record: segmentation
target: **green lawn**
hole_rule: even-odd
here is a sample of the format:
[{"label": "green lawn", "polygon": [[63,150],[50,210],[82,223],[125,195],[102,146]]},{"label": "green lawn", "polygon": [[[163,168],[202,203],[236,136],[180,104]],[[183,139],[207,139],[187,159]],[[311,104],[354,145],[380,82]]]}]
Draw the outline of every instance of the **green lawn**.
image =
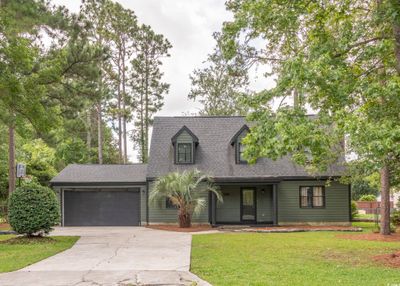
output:
[{"label": "green lawn", "polygon": [[351,224],[355,227],[361,227],[363,230],[363,232],[371,232],[375,230],[377,230],[377,228],[374,222],[354,222]]},{"label": "green lawn", "polygon": [[[191,271],[214,285],[400,285],[400,270],[377,265],[369,259],[373,256],[400,250],[400,242],[382,242],[351,240],[336,238],[337,232],[310,232],[308,233],[277,233],[273,234],[251,233],[229,233],[198,235],[193,235],[192,248]],[[366,226],[368,231],[372,231],[373,223],[357,223],[357,226]]]},{"label": "green lawn", "polygon": [[376,216],[374,215],[376,214],[358,214],[354,217],[357,219],[367,219],[374,220]]},{"label": "green lawn", "polygon": [[66,237],[58,236],[60,237],[52,237],[52,240],[47,239],[41,240],[28,240],[24,239],[17,241],[13,241],[13,243],[5,243],[6,240],[14,238],[16,236],[8,235],[0,235],[0,272],[7,272],[16,270],[37,262],[55,254],[65,250],[73,246],[79,237],[74,237],[70,236]]}]

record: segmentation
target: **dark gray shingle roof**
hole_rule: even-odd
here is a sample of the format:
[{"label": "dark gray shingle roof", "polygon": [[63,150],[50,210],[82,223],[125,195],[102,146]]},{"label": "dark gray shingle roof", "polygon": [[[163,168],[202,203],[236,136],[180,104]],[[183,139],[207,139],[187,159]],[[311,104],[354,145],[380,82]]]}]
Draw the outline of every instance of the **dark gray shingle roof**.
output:
[{"label": "dark gray shingle roof", "polygon": [[71,164],[65,168],[55,177],[50,182],[54,184],[67,183],[102,183],[106,182],[113,183],[140,183],[146,181],[146,174],[147,164],[111,165],[83,164]]},{"label": "dark gray shingle roof", "polygon": [[[147,178],[154,178],[165,174],[172,171],[180,171],[191,168],[196,168],[205,172],[217,178],[231,180],[237,178],[259,178],[292,177],[311,177],[303,168],[293,163],[288,156],[276,161],[270,159],[264,158],[259,159],[256,164],[252,165],[240,164],[235,164],[235,148],[229,143],[233,136],[247,123],[244,117],[207,117],[156,117],[154,121],[147,174]],[[195,164],[191,165],[174,165],[174,151],[171,139],[183,126],[187,126],[199,139],[199,144],[196,150]],[[337,165],[330,168],[326,173],[318,174],[318,176],[339,176],[343,173],[344,167]]]}]

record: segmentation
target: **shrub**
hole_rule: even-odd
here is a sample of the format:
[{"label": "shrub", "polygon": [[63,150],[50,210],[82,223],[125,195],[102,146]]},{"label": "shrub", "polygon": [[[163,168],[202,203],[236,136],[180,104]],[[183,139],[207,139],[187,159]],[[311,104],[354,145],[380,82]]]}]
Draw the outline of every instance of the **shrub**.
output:
[{"label": "shrub", "polygon": [[396,226],[400,226],[400,210],[395,210],[391,215],[391,223],[395,225]]},{"label": "shrub", "polygon": [[364,195],[374,194],[376,197],[379,193],[378,189],[375,188],[370,186],[370,184],[366,181],[362,180],[360,181],[356,181],[352,183],[351,189],[352,195],[352,199],[357,201],[358,200]]},{"label": "shrub", "polygon": [[354,218],[355,218],[358,213],[357,205],[355,201],[351,201],[351,217]]},{"label": "shrub", "polygon": [[361,196],[359,200],[362,201],[376,201],[377,197],[375,195],[369,194],[370,195],[365,195]]},{"label": "shrub", "polygon": [[12,228],[19,234],[24,234],[28,236],[48,234],[52,229],[52,227],[58,224],[60,219],[60,212],[57,198],[53,190],[33,183],[33,184],[18,188],[11,195],[9,201],[9,222]]}]

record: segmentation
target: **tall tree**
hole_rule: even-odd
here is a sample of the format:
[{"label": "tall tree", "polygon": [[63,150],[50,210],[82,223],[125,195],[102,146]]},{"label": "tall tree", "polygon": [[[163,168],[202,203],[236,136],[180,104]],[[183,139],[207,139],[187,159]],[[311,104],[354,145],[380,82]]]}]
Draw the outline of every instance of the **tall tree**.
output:
[{"label": "tall tree", "polygon": [[[252,163],[259,157],[277,158],[290,153],[296,163],[307,166],[310,171],[322,170],[343,155],[343,148],[339,148],[346,134],[348,150],[357,153],[357,158],[350,163],[350,169],[368,175],[379,171],[382,197],[381,220],[381,234],[389,235],[389,187],[399,185],[400,130],[399,123],[400,98],[398,93],[400,85],[400,2],[385,0],[371,1],[292,1],[286,2],[271,0],[233,0],[227,2],[227,8],[234,13],[234,20],[224,25],[224,53],[228,58],[235,57],[239,43],[244,39],[246,46],[263,40],[263,48],[257,50],[255,61],[272,65],[277,87],[261,92],[247,101],[254,112],[248,117],[257,123],[245,139],[247,156]],[[268,106],[271,100],[293,95],[294,91],[300,98],[293,107],[282,104],[275,110]],[[306,114],[309,107],[318,111],[318,117],[309,118]]]},{"label": "tall tree", "polygon": [[127,150],[127,124],[131,119],[132,108],[129,108],[131,103],[130,94],[128,90],[128,76],[129,62],[132,57],[134,51],[133,47],[136,45],[138,26],[136,17],[133,11],[124,8],[118,3],[111,3],[108,10],[109,28],[106,33],[107,37],[111,44],[111,52],[113,61],[112,70],[117,86],[117,99],[116,112],[118,124],[118,140],[120,161],[124,163],[128,163]]},{"label": "tall tree", "polygon": [[149,129],[152,124],[154,115],[163,105],[164,94],[168,94],[169,84],[161,82],[163,74],[160,69],[162,63],[161,59],[169,56],[168,51],[172,46],[169,42],[163,35],[157,34],[152,30],[150,26],[141,25],[138,35],[138,42],[135,47],[136,57],[131,61],[132,67],[132,71],[130,75],[131,83],[131,87],[135,96],[133,100],[133,105],[137,113],[137,115],[134,122],[136,129],[133,135],[133,139],[136,145],[139,146],[139,160],[144,163],[148,160]]},{"label": "tall tree", "polygon": [[220,33],[215,33],[214,35],[217,45],[212,54],[208,55],[206,63],[209,67],[194,70],[190,76],[192,87],[188,96],[189,99],[197,100],[204,106],[199,114],[206,115],[245,115],[247,112],[247,108],[241,101],[249,91],[247,90],[249,83],[247,62],[239,57],[233,61],[228,60],[222,55]]},{"label": "tall tree", "polygon": [[[88,37],[92,43],[101,48],[106,48],[109,56],[109,53],[106,43],[107,24],[108,16],[107,12],[111,5],[111,1],[107,0],[86,0],[81,3],[80,14],[83,19],[85,19],[85,26]],[[103,115],[105,100],[110,96],[105,85],[106,77],[106,66],[109,60],[109,57],[105,57],[97,63],[100,74],[97,86],[97,101],[95,108],[97,115],[97,131],[98,153],[98,163],[103,164],[104,127],[104,120]]]},{"label": "tall tree", "polygon": [[[52,7],[45,1],[1,1],[0,6],[0,108],[1,112],[0,120],[8,126],[9,138],[9,185],[9,193],[15,189],[15,130],[19,126],[28,124],[32,126],[38,135],[45,134],[58,123],[64,106],[72,106],[76,98],[72,94],[66,97],[59,91],[76,86],[69,79],[75,76],[82,77],[84,73],[90,66],[90,62],[95,60],[100,54],[86,45],[82,38],[78,36],[79,26],[74,18],[62,7]],[[44,33],[52,40],[50,46],[45,46],[40,39]]]}]

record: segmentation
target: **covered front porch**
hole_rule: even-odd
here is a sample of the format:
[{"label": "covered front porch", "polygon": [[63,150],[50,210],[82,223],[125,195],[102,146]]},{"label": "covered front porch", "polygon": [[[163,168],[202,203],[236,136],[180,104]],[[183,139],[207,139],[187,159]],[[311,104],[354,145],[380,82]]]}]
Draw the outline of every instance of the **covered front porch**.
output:
[{"label": "covered front porch", "polygon": [[220,189],[223,196],[223,203],[217,201],[215,195],[211,195],[211,202],[209,210],[210,224],[215,225],[277,225],[277,189],[276,184],[257,184],[219,183]]}]

